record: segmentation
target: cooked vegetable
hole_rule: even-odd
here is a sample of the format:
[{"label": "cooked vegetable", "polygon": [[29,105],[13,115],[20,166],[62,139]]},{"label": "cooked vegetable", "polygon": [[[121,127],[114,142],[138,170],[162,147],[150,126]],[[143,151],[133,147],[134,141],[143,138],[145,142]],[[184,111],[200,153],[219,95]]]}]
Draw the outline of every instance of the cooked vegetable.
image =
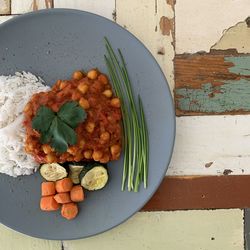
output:
[{"label": "cooked vegetable", "polygon": [[78,212],[78,208],[76,203],[66,203],[68,204],[63,204],[61,210],[61,215],[65,218],[69,220],[73,219],[77,216]]},{"label": "cooked vegetable", "polygon": [[105,56],[106,63],[116,94],[119,98],[118,100],[112,99],[112,105],[117,107],[121,106],[123,121],[122,119],[124,135],[123,143],[124,147],[124,163],[123,167],[122,190],[124,190],[126,181],[127,180],[128,191],[138,191],[141,181],[143,180],[145,189],[147,185],[149,145],[148,140],[148,134],[142,102],[139,95],[138,100],[138,106],[135,100],[130,79],[128,73],[125,61],[119,48],[118,50],[119,58],[114,52],[107,38],[105,38],[105,42],[107,53]]},{"label": "cooked vegetable", "polygon": [[53,182],[43,182],[41,185],[41,192],[42,196],[47,196],[54,195],[56,192],[55,187],[55,183]]},{"label": "cooked vegetable", "polygon": [[83,168],[83,166],[82,165],[78,165],[70,164],[69,167],[70,171],[69,172],[69,178],[71,178],[72,182],[75,184],[79,184],[80,182],[79,176]]},{"label": "cooked vegetable", "polygon": [[75,186],[74,185],[70,192],[70,199],[74,202],[80,202],[84,200],[84,192],[82,186],[78,185]]},{"label": "cooked vegetable", "polygon": [[69,145],[73,145],[77,143],[77,136],[74,130],[78,125],[79,123],[83,122],[86,118],[86,113],[83,108],[79,106],[78,102],[72,101],[71,102],[67,102],[61,106],[58,112],[54,112],[49,108],[45,106],[41,106],[38,110],[35,116],[32,121],[32,128],[38,131],[41,135],[40,142],[43,144],[50,144],[53,149],[59,153],[66,152]]},{"label": "cooked vegetable", "polygon": [[54,196],[54,200],[55,199],[57,203],[61,204],[70,203],[71,201],[70,197],[70,193],[68,192],[64,193],[59,193]]},{"label": "cooked vegetable", "polygon": [[42,177],[48,181],[56,181],[66,177],[67,176],[67,172],[65,168],[59,164],[57,163],[52,163],[48,164],[43,164],[40,169],[40,173],[42,176]]},{"label": "cooked vegetable", "polygon": [[108,174],[107,170],[104,166],[100,165],[89,165],[85,167],[84,167],[81,173],[80,174],[81,186],[90,191],[102,189],[106,184],[108,180]]},{"label": "cooked vegetable", "polygon": [[56,186],[56,191],[59,193],[63,193],[68,192],[72,189],[73,185],[73,183],[71,179],[69,178],[64,178],[64,179],[56,181],[55,188]]},{"label": "cooked vegetable", "polygon": [[41,210],[46,211],[53,211],[58,210],[60,206],[56,201],[54,198],[54,196],[44,196],[46,197],[41,197],[40,204],[40,206]]}]

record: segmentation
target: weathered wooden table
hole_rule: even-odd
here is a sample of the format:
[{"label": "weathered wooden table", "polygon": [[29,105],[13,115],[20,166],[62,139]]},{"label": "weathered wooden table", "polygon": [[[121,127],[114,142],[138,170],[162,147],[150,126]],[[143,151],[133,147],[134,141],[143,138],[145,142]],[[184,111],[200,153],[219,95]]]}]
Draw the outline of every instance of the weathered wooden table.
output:
[{"label": "weathered wooden table", "polygon": [[0,0],[0,21],[3,22],[15,15],[44,8],[75,8],[93,12],[113,20],[137,36],[149,49],[162,67],[172,91],[176,106],[177,133],[174,154],[165,179],[154,197],[139,213],[122,225],[108,232],[88,239],[62,242],[41,240],[22,235],[0,225],[0,250],[29,250],[33,249],[52,250],[66,249],[70,250],[85,249],[145,249],[162,250],[197,249],[241,250],[248,247],[250,214],[244,209],[250,206],[250,56],[250,0],[212,0],[206,1],[176,0]]}]

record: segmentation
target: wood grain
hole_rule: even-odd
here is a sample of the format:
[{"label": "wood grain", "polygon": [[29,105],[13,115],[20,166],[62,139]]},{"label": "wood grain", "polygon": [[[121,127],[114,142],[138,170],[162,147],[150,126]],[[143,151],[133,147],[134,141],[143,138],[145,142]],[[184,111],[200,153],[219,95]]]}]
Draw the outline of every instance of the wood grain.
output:
[{"label": "wood grain", "polygon": [[238,176],[224,175],[226,176],[205,176],[165,177],[165,178],[157,191],[150,201],[145,205],[142,211],[160,211],[175,210],[198,209],[244,208],[250,207],[250,175]]},{"label": "wood grain", "polygon": [[5,15],[10,14],[10,0],[0,0],[0,15]]},{"label": "wood grain", "polygon": [[198,53],[190,55],[184,54],[180,55],[176,55],[174,62],[175,72],[175,93],[176,115],[182,115],[223,114],[233,114],[250,113],[250,101],[249,97],[250,91],[250,54],[239,54],[232,50],[222,52],[221,51],[210,53]]}]

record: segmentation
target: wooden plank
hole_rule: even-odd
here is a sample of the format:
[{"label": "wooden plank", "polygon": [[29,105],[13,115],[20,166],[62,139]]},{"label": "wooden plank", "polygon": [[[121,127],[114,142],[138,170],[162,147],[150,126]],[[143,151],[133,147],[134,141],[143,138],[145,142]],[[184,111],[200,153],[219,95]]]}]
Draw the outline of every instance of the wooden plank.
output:
[{"label": "wooden plank", "polygon": [[21,0],[23,1],[17,0],[11,0],[11,14],[21,14],[32,11],[39,10],[39,9],[52,8],[53,6],[53,0]]},{"label": "wooden plank", "polygon": [[112,20],[115,14],[115,0],[89,0],[70,0],[72,1],[66,0],[54,0],[54,7],[57,8],[70,8],[84,10],[90,12],[106,17]]},{"label": "wooden plank", "polygon": [[[176,1],[175,11],[176,15],[176,54],[189,53],[194,53],[200,51],[204,51],[208,52],[213,45],[218,42],[223,35],[225,30],[241,21],[243,21],[249,16],[250,8],[249,0],[221,0],[197,1],[188,0],[184,1]],[[241,40],[240,36],[237,40]]]},{"label": "wooden plank", "polygon": [[165,177],[158,190],[149,202],[144,207],[141,211],[159,211],[176,210],[199,209],[244,208],[250,207],[250,196],[249,192],[250,188],[250,175],[227,175],[223,176],[193,176]]},{"label": "wooden plank", "polygon": [[166,212],[142,213],[138,213],[126,222],[110,231],[104,233],[90,238],[79,240],[64,242],[64,249],[71,250],[79,250],[86,249],[99,250],[97,249],[108,250],[112,249],[121,250],[133,249],[140,250],[164,250],[168,249],[173,250],[178,250],[182,249],[189,250],[196,250],[200,249],[207,250],[241,250],[244,248],[243,231],[243,211],[238,210],[224,210],[202,211],[188,211]]},{"label": "wooden plank", "polygon": [[3,15],[10,14],[10,0],[0,0],[0,15]]},{"label": "wooden plank", "polygon": [[249,113],[250,109],[250,101],[249,97],[250,91],[250,54],[239,54],[233,51],[223,51],[222,54],[217,51],[212,53],[199,53],[190,55],[184,54],[175,56],[175,92],[176,114],[181,115],[219,114],[234,114]]},{"label": "wooden plank", "polygon": [[59,241],[51,241],[34,238],[21,234],[10,229],[0,224],[0,243],[1,241],[0,249],[3,250],[61,250],[61,242]]},{"label": "wooden plank", "polygon": [[154,56],[164,72],[169,84],[169,85],[172,90],[174,87],[173,61],[174,55],[174,8],[174,1],[158,0],[154,1],[142,0],[116,0],[116,9],[117,23],[129,30],[132,33],[141,40]]},{"label": "wooden plank", "polygon": [[[244,174],[250,174],[249,161],[250,163],[250,155],[249,151],[250,145],[250,115],[236,115],[234,116],[195,116],[177,117],[176,122],[176,139],[173,156],[168,170],[166,175],[222,175],[226,169],[230,169],[232,172],[231,174],[239,175]],[[209,168],[206,165],[212,162]]]}]

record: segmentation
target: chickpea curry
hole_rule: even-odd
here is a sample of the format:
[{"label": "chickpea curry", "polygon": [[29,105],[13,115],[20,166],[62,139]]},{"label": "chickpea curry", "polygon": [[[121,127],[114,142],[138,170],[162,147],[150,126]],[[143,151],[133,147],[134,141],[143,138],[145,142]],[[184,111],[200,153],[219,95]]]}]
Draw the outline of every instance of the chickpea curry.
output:
[{"label": "chickpea curry", "polygon": [[[98,70],[94,69],[89,71],[86,75],[80,71],[75,71],[70,80],[58,80],[49,92],[42,92],[35,94],[27,104],[24,110],[24,124],[26,131],[25,151],[30,154],[40,163],[48,163],[57,162],[61,163],[75,161],[75,162],[92,160],[106,163],[112,160],[117,160],[121,152],[121,136],[122,138],[120,99],[114,96],[109,80],[106,75],[102,74]],[[32,127],[32,121],[41,106],[49,107],[54,112],[58,112],[61,107],[66,103],[72,101],[77,102],[79,106],[83,108],[87,115],[85,120],[78,125],[75,129],[77,140],[74,145],[69,145],[66,152],[59,153],[48,143],[45,144],[41,143],[41,134]]]}]

